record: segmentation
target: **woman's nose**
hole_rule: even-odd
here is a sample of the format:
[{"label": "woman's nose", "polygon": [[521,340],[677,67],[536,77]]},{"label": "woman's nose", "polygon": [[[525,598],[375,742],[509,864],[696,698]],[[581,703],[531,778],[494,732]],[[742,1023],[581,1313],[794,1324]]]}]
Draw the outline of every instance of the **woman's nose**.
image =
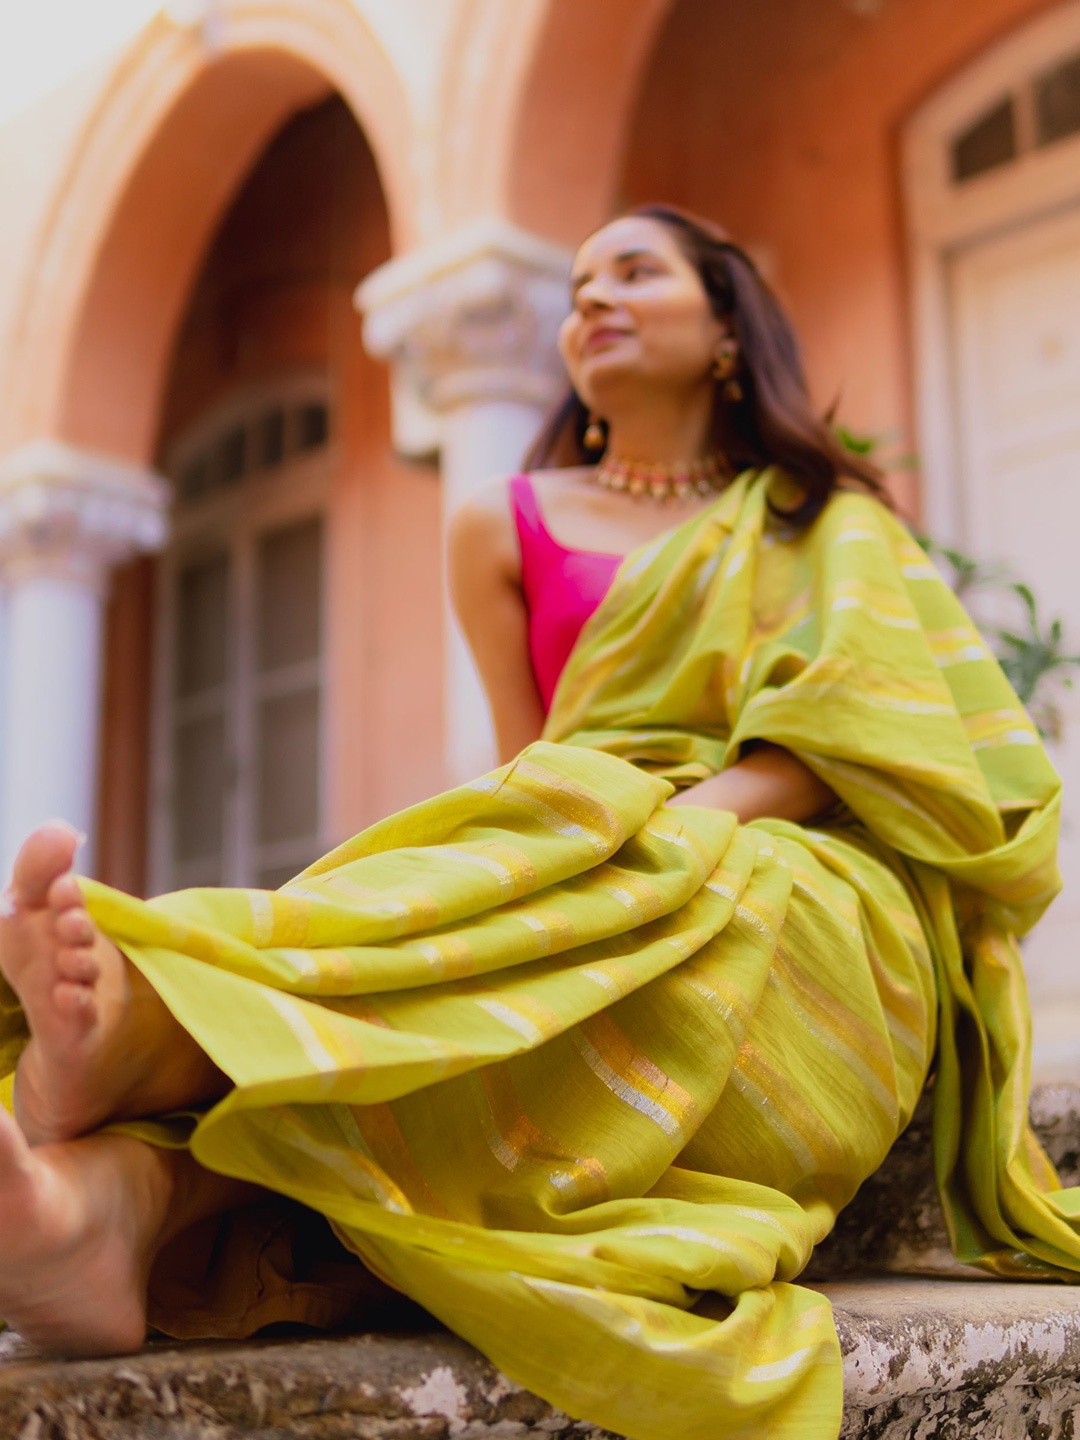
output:
[{"label": "woman's nose", "polygon": [[576,303],[580,312],[586,315],[598,309],[611,308],[613,302],[610,293],[610,288],[604,277],[599,276],[591,279],[580,287],[577,292]]}]

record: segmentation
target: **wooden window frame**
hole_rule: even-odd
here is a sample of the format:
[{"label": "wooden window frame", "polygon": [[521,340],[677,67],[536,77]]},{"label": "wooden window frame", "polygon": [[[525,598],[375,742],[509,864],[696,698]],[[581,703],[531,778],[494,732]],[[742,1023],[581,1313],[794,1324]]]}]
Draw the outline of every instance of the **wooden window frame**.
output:
[{"label": "wooden window frame", "polygon": [[[273,862],[255,840],[258,794],[257,716],[261,685],[257,667],[256,574],[259,541],[269,532],[316,517],[323,521],[321,652],[318,661],[304,662],[318,682],[320,696],[317,823],[319,848],[326,848],[329,685],[326,654],[329,505],[332,479],[340,463],[334,421],[335,411],[326,374],[303,374],[265,386],[247,388],[199,418],[168,451],[164,472],[176,478],[193,457],[241,423],[253,431],[267,411],[280,403],[293,412],[306,402],[326,405],[330,423],[327,443],[317,449],[290,453],[275,467],[251,466],[240,481],[193,502],[174,503],[171,541],[157,566],[149,818],[149,880],[151,894],[184,885],[184,875],[173,853],[173,814],[177,579],[182,568],[203,556],[228,554],[231,620],[227,663],[226,744],[227,785],[223,826],[222,883],[233,887],[257,884],[259,850],[264,868]],[[292,842],[280,842],[281,853]]]}]

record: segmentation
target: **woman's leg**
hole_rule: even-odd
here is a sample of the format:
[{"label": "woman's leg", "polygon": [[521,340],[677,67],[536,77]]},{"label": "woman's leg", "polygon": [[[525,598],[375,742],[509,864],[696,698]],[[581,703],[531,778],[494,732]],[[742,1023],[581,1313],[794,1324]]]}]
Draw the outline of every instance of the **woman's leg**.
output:
[{"label": "woman's leg", "polygon": [[261,1193],[254,1187],[205,1171],[186,1152],[164,1150],[125,1135],[99,1134],[68,1142],[31,1147],[12,1118],[0,1108],[0,1315],[29,1341],[45,1351],[78,1355],[113,1354],[137,1350],[145,1339],[147,1282],[155,1255],[168,1240],[201,1218],[246,1204]]},{"label": "woman's leg", "polygon": [[159,1114],[211,1101],[228,1091],[229,1081],[173,1017],[154,990],[92,922],[71,869],[78,838],[67,826],[49,825],[32,834],[18,854],[0,928],[0,969],[21,1002],[32,1037],[15,1070],[15,1114],[26,1137],[34,1146],[76,1138],[110,1122]]}]

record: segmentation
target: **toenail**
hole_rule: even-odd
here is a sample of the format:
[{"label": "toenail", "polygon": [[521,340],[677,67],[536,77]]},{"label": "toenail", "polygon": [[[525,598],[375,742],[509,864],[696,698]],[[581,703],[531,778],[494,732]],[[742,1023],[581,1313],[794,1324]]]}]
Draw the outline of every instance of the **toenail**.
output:
[{"label": "toenail", "polygon": [[5,888],[0,894],[0,918],[6,919],[14,917],[18,911],[18,905],[14,894],[10,888]]},{"label": "toenail", "polygon": [[80,830],[65,819],[58,819],[48,822],[48,824],[67,831],[75,840],[77,848],[80,848],[86,844],[88,839],[87,833]]}]

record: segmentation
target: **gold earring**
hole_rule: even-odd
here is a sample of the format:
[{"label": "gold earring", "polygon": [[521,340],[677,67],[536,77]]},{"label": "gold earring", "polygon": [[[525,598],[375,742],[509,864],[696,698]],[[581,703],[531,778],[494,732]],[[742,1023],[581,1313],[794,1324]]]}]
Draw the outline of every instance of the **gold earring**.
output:
[{"label": "gold earring", "polygon": [[714,358],[712,369],[713,376],[720,380],[728,380],[735,372],[737,360],[737,351],[731,343],[725,345],[719,350]]},{"label": "gold earring", "polygon": [[590,412],[587,426],[584,432],[583,441],[585,449],[593,451],[606,449],[607,440],[606,433],[601,419],[595,413]]},{"label": "gold earring", "polygon": [[722,382],[722,393],[727,402],[738,403],[744,399],[744,389],[735,375],[738,363],[738,353],[736,348],[729,344],[719,351],[713,363],[712,372],[715,378]]}]

